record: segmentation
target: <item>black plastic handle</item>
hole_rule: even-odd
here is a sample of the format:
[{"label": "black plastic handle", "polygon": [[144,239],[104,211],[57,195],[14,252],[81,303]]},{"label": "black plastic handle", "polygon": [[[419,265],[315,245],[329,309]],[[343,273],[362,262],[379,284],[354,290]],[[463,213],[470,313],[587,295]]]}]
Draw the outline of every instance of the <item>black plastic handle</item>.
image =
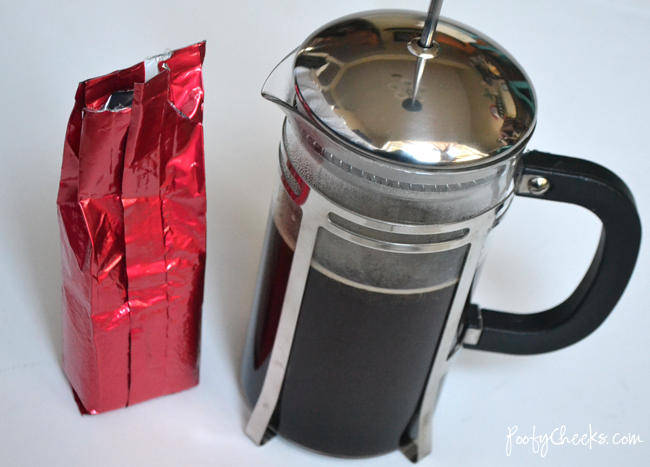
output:
[{"label": "black plastic handle", "polygon": [[584,278],[575,291],[566,301],[554,308],[539,313],[522,315],[488,310],[479,310],[477,306],[471,304],[466,311],[469,320],[475,322],[482,321],[482,331],[477,345],[464,344],[466,348],[513,354],[534,354],[552,351],[568,346],[584,338],[596,329],[607,317],[623,294],[634,268],[640,247],[641,235],[641,224],[633,197],[625,183],[613,173],[601,166],[588,161],[534,151],[530,151],[522,157],[523,171],[519,179],[525,181],[532,176],[544,177],[550,184],[550,188],[542,194],[527,193],[525,189],[517,195],[570,203],[587,208],[599,217],[603,225],[601,237],[594,259]]}]

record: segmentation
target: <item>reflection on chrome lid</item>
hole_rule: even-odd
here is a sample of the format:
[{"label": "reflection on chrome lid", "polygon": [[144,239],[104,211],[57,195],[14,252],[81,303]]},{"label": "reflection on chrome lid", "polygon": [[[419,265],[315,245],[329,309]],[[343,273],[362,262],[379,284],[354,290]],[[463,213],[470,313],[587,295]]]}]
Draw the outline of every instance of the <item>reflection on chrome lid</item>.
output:
[{"label": "reflection on chrome lid", "polygon": [[414,70],[417,59],[408,49],[409,42],[421,35],[425,17],[419,12],[382,10],[345,17],[327,25],[308,38],[297,53],[294,69],[298,98],[310,113],[342,139],[373,155],[389,161],[427,167],[462,167],[490,162],[522,147],[532,132],[535,122],[535,98],[533,89],[523,70],[500,46],[469,28],[445,19],[440,20],[434,38],[441,51],[437,56],[427,61],[417,99],[417,108],[406,104],[412,95]]}]

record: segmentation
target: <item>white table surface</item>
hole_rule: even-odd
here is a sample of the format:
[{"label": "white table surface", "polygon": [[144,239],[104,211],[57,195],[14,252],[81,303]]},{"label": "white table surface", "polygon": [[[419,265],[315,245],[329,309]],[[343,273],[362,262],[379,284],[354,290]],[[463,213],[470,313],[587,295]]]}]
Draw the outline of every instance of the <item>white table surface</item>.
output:
[{"label": "white table surface", "polygon": [[[278,61],[321,24],[355,11],[394,7],[426,10],[427,0],[237,1],[117,1],[109,2],[5,0],[0,3],[0,162],[0,466],[329,466],[372,467],[410,465],[399,453],[363,460],[342,460],[312,454],[278,438],[259,449],[242,433],[249,412],[239,387],[239,368],[268,207],[275,178],[282,113],[258,94],[264,79]],[[205,124],[209,229],[200,386],[188,391],[97,416],[80,416],[61,368],[60,276],[59,237],[55,206],[65,129],[78,81],[132,65],[147,56],[193,43],[207,38]],[[596,332],[572,348],[528,358],[464,350],[449,373],[434,421],[434,452],[421,466],[646,466],[650,457],[650,309],[647,296],[650,276],[646,237],[632,281],[613,313]],[[442,14],[475,27],[497,41],[516,57],[534,82],[539,102],[538,126],[529,147],[591,160],[608,167],[626,181],[636,198],[643,222],[650,221],[650,152],[648,148],[650,109],[650,4],[645,0],[493,0],[446,0]],[[586,270],[599,235],[599,223],[592,214],[577,207],[518,198],[495,234],[475,301],[486,308],[531,312],[555,305],[568,296]],[[518,434],[549,433],[565,425],[567,435],[601,432],[611,441],[616,433],[639,435],[643,442],[636,445],[550,446],[544,458],[529,445],[514,445],[510,456],[505,455],[508,430],[518,426]]]}]

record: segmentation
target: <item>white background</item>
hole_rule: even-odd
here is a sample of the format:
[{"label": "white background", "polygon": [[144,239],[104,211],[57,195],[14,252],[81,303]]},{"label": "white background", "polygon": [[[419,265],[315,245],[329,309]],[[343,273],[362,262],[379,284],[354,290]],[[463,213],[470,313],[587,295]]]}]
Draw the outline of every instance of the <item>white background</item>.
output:
[{"label": "white background", "polygon": [[[0,11],[0,466],[314,466],[369,467],[411,465],[398,453],[365,460],[342,460],[312,454],[278,438],[259,449],[242,433],[248,414],[239,385],[239,368],[269,202],[276,174],[277,148],[283,114],[258,95],[263,81],[276,63],[320,25],[355,11],[394,7],[427,10],[427,0],[237,1],[72,1],[45,2],[1,0]],[[132,65],[147,56],[193,43],[207,38],[205,67],[205,138],[208,175],[208,250],[200,386],[189,391],[98,416],[80,416],[61,368],[60,277],[59,238],[55,204],[65,130],[78,81]],[[650,458],[650,311],[648,306],[649,266],[647,248],[643,249],[630,285],[613,313],[597,331],[579,344],[551,354],[523,357],[463,351],[450,372],[434,419],[434,452],[421,466],[645,466]],[[650,4],[645,0],[446,0],[441,14],[468,24],[496,40],[516,57],[534,82],[539,102],[538,127],[529,147],[592,160],[610,168],[627,182],[636,198],[642,219],[650,230],[650,152],[647,148],[650,101]],[[573,207],[518,198],[496,232],[475,302],[487,308],[531,312],[555,305],[568,296],[586,270],[599,235],[599,223],[591,213]],[[588,433],[590,424],[600,435],[637,434],[644,442],[635,446],[550,446],[544,459],[529,446],[514,446],[509,457],[505,453],[507,429],[518,425],[518,434],[547,433],[565,424],[568,435]]]}]

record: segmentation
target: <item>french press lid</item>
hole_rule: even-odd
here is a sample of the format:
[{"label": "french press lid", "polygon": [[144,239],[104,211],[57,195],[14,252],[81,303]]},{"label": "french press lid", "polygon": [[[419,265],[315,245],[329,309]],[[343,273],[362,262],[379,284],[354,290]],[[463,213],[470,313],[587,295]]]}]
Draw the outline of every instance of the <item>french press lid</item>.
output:
[{"label": "french press lid", "polygon": [[[439,19],[433,29],[428,30],[427,16],[418,12],[399,10],[390,11],[382,10],[351,15],[332,22],[311,35],[298,50],[294,67],[297,97],[307,112],[336,135],[371,157],[422,168],[460,168],[486,164],[507,157],[525,146],[534,129],[536,117],[535,93],[525,73],[512,57],[492,40],[465,26],[447,19]],[[427,47],[422,47],[422,39],[428,32],[431,36]]]}]

